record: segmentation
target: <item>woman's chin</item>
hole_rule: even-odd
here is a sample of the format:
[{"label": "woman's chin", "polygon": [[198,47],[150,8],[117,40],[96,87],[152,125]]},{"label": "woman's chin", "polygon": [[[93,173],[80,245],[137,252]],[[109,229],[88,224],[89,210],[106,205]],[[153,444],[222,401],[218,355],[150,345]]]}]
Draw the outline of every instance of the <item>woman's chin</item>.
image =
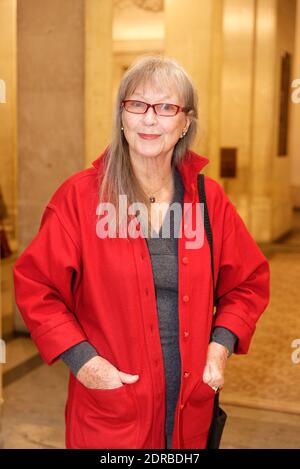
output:
[{"label": "woman's chin", "polygon": [[141,157],[148,158],[153,158],[161,156],[164,152],[162,148],[161,147],[153,148],[148,148],[142,147],[144,148],[138,148],[134,150],[133,154],[135,154]]}]

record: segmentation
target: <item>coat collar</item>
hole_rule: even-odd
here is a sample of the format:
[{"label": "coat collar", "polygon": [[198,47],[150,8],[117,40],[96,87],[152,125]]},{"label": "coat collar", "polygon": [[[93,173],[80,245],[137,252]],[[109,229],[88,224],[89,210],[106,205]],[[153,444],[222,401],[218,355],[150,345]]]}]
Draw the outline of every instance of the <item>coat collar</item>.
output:
[{"label": "coat collar", "polygon": [[[184,186],[186,191],[192,194],[196,192],[197,186],[197,177],[202,168],[207,165],[209,161],[208,158],[202,156],[190,150],[188,150],[182,162],[178,167],[178,171],[180,172]],[[100,171],[103,167],[104,156],[106,155],[107,147],[102,154],[92,163],[94,167]]]}]

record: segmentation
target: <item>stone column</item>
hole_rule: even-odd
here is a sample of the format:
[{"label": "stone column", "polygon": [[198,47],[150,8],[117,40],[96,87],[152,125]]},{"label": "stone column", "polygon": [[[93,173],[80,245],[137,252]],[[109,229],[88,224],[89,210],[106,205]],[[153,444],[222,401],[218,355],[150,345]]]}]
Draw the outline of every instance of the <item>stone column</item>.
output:
[{"label": "stone column", "polygon": [[300,131],[299,133],[300,126],[300,0],[297,0],[296,28],[295,39],[295,45],[293,67],[292,82],[294,82],[294,86],[292,89],[292,98],[291,129],[290,141],[291,157],[291,174],[292,198],[293,206],[300,209]]},{"label": "stone column", "polygon": [[[0,0],[0,186],[8,213],[8,215],[4,222],[6,232],[10,239],[15,238],[16,220],[16,186],[16,98],[16,0]],[[11,248],[15,247],[11,244]]]},{"label": "stone column", "polygon": [[248,209],[251,183],[249,175],[251,164],[252,93],[253,87],[254,46],[255,0],[224,0],[223,13],[223,28],[222,32],[223,42],[220,115],[221,127],[220,148],[235,148],[237,157],[236,168],[236,178],[229,178],[224,181],[225,190],[230,195],[231,199],[236,205],[242,217],[246,223],[249,218]]},{"label": "stone column", "polygon": [[[27,246],[37,232],[43,210],[56,188],[71,174],[83,168],[85,159],[84,142],[84,5],[82,0],[48,0],[41,2],[37,0],[27,0],[23,2],[18,2],[17,21],[18,103],[17,107],[18,121],[18,210],[19,231],[18,236],[20,253]],[[17,313],[15,319],[15,326],[18,331],[23,329],[21,316]]]},{"label": "stone column", "polygon": [[[291,229],[292,205],[290,187],[290,148],[288,144],[287,156],[278,155],[279,116],[280,108],[280,93],[281,59],[282,55],[289,52],[293,58],[296,5],[295,0],[257,0],[256,11],[255,44],[255,64],[253,84],[253,114],[251,171],[249,175],[251,183],[250,227],[253,235],[258,241],[267,242],[276,239]],[[289,96],[289,112],[288,123],[290,124],[291,101]]]},{"label": "stone column", "polygon": [[[72,174],[84,168],[86,163],[96,158],[107,140],[107,132],[111,109],[110,87],[111,71],[111,3],[104,0],[38,0],[18,1],[17,23],[18,101],[18,166],[19,172],[18,191],[19,231],[18,235],[20,252],[27,246],[37,232],[42,213],[51,196],[61,183]],[[19,312],[15,314],[15,326],[17,330],[26,330]]]},{"label": "stone column", "polygon": [[194,146],[195,150],[211,159],[207,172],[218,179],[219,128],[220,84],[220,78],[222,30],[222,0],[165,0],[165,54],[178,60],[190,74],[196,86],[199,97],[199,108],[200,112],[199,121],[199,132]]},{"label": "stone column", "polygon": [[[15,98],[16,60],[15,54],[16,42],[16,0],[0,0],[0,183],[2,194],[4,198],[8,213],[8,217],[4,220],[0,221],[0,225],[3,223],[5,227],[6,233],[14,237],[15,223],[15,186],[16,142],[16,124],[15,126],[16,114]],[[3,445],[3,430],[2,426],[3,400],[3,365],[6,361],[6,345],[2,337],[4,333],[3,326],[4,317],[6,318],[8,314],[12,315],[11,310],[7,312],[6,308],[8,301],[4,301],[4,297],[2,287],[6,288],[3,272],[2,259],[0,262],[0,280],[1,284],[0,299],[0,449]],[[5,269],[8,268],[5,261]]]},{"label": "stone column", "polygon": [[113,2],[104,0],[85,0],[85,153],[86,167],[90,165],[104,149],[110,141],[111,129],[112,105],[112,72],[113,64],[112,31]]}]

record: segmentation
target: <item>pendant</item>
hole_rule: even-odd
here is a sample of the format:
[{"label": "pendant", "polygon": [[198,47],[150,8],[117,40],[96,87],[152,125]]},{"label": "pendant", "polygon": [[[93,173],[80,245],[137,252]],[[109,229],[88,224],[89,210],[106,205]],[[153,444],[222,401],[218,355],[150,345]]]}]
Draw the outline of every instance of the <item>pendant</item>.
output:
[{"label": "pendant", "polygon": [[155,201],[155,197],[149,197],[150,203],[154,203]]}]

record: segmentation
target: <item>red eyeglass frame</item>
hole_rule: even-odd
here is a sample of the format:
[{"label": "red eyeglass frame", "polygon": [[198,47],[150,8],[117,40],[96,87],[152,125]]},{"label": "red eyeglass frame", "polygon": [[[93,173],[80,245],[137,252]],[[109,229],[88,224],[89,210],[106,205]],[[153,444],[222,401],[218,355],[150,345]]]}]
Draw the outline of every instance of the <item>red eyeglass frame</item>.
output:
[{"label": "red eyeglass frame", "polygon": [[[121,104],[121,108],[124,108],[127,112],[137,114],[146,114],[149,108],[152,107],[156,115],[161,115],[156,112],[155,107],[156,105],[165,104],[171,105],[176,107],[177,108],[177,112],[174,114],[170,116],[164,116],[167,117],[172,117],[176,115],[180,112],[187,112],[187,108],[179,106],[175,104],[171,103],[159,103],[151,104],[138,100],[123,100]],[[137,113],[130,111],[128,111],[125,107],[125,103],[128,102],[139,102],[144,104],[147,106],[146,110],[142,113]]]}]

